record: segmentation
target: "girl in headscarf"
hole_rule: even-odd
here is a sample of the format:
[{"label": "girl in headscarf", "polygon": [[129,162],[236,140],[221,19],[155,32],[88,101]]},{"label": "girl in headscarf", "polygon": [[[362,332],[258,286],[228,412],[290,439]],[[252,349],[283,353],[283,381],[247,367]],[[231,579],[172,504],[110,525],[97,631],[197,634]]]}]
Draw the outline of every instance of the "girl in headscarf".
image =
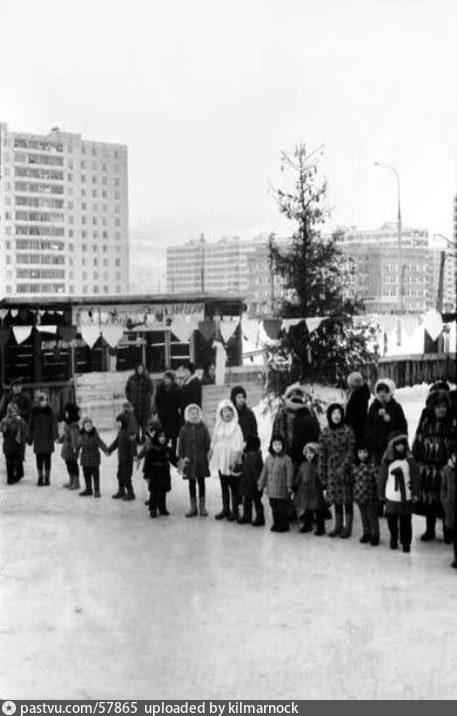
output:
[{"label": "girl in headscarf", "polygon": [[[238,420],[238,415],[235,407],[231,401],[227,399],[221,401],[217,408],[216,421],[211,444],[211,459],[213,467],[218,472],[220,480],[222,497],[222,509],[214,518],[219,520],[226,518],[231,522],[239,518],[238,498],[239,486],[239,479],[242,472],[242,453],[244,445],[243,435]],[[232,499],[232,508],[230,511],[230,495]]]}]

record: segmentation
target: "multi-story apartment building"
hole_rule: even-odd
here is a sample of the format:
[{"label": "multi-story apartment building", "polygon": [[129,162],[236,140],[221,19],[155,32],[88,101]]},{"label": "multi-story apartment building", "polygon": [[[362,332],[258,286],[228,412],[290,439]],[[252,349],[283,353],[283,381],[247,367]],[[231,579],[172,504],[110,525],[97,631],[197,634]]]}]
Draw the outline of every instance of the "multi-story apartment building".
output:
[{"label": "multi-story apartment building", "polygon": [[56,128],[46,135],[10,132],[6,124],[0,123],[0,294],[8,296],[31,296],[55,294],[81,295],[102,294],[122,294],[128,292],[129,239],[128,227],[127,147],[123,145],[83,140],[79,134],[62,132]]}]

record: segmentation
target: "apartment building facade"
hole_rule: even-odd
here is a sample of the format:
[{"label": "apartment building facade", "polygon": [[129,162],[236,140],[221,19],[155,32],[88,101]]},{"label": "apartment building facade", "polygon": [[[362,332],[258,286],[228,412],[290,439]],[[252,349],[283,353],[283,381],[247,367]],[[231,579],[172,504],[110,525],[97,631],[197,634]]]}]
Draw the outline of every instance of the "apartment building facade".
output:
[{"label": "apartment building facade", "polygon": [[45,135],[9,131],[7,124],[0,122],[0,292],[1,296],[78,295],[106,295],[128,293],[129,262],[127,146],[83,140],[80,134],[62,132],[56,127]]}]

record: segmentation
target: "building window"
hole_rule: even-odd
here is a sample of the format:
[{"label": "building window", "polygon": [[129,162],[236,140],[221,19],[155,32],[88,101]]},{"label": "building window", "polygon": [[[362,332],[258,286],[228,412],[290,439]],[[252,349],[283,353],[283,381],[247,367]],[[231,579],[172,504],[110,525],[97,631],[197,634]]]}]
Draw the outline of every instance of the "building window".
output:
[{"label": "building window", "polygon": [[81,232],[82,238],[87,238],[87,232],[88,231],[84,230]]}]

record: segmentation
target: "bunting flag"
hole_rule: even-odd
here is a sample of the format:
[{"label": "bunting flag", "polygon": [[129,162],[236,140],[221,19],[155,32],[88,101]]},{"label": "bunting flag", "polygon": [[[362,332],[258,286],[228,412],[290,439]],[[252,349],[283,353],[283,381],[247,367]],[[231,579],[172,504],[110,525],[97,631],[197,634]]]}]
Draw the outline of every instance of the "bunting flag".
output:
[{"label": "bunting flag", "polygon": [[428,333],[432,341],[436,341],[442,331],[443,325],[441,314],[436,311],[430,311],[423,315],[424,320],[423,325],[424,328]]},{"label": "bunting flag", "polygon": [[291,319],[283,319],[282,324],[282,329],[287,332],[291,329],[290,328],[295,326],[302,322],[305,319],[301,318],[295,318]]},{"label": "bunting flag", "polygon": [[18,313],[18,309],[12,309],[11,308],[10,313],[13,318],[17,317]]},{"label": "bunting flag", "polygon": [[7,309],[0,309],[0,320],[3,320],[6,316],[8,313]]},{"label": "bunting flag", "polygon": [[3,349],[7,344],[10,338],[11,332],[10,328],[8,327],[0,327],[0,349]]},{"label": "bunting flag", "polygon": [[31,334],[33,326],[29,325],[30,326],[13,326],[12,328],[15,339],[18,344],[20,344],[24,342],[28,339]]},{"label": "bunting flag", "polygon": [[173,321],[170,327],[171,331],[182,344],[189,341],[194,331],[198,329],[198,322],[193,320],[188,321],[186,320],[181,320],[177,321]]},{"label": "bunting flag", "polygon": [[51,333],[56,334],[57,332],[57,326],[55,325],[42,325],[40,324],[35,326],[38,331],[42,333]]},{"label": "bunting flag", "polygon": [[111,348],[115,348],[121,339],[124,333],[123,327],[114,325],[114,326],[107,325],[102,327],[101,331],[104,339],[108,343]]},{"label": "bunting flag", "polygon": [[259,342],[258,341],[259,323],[257,319],[243,319],[242,324],[242,331],[244,339],[255,345]]},{"label": "bunting flag", "polygon": [[227,355],[226,351],[223,345],[220,341],[215,341],[216,351],[215,376],[215,385],[224,385],[225,381],[225,374]]},{"label": "bunting flag", "polygon": [[317,330],[321,324],[325,319],[326,318],[320,317],[314,317],[310,318],[305,319],[308,330],[310,334]]},{"label": "bunting flag", "polygon": [[221,321],[219,325],[221,335],[225,344],[229,343],[228,342],[235,332],[239,324],[240,323],[236,321],[226,322]]},{"label": "bunting flag", "polygon": [[62,339],[63,340],[68,342],[74,340],[76,337],[77,332],[76,328],[77,327],[72,325],[70,326],[59,326],[59,333]]},{"label": "bunting flag", "polygon": [[214,337],[216,328],[214,321],[200,321],[198,325],[198,330],[201,335],[206,342],[209,342]]},{"label": "bunting flag", "polygon": [[278,337],[282,324],[282,319],[265,319],[262,323],[263,328],[268,338],[275,341]]},{"label": "bunting flag", "polygon": [[83,339],[90,348],[93,348],[100,336],[100,330],[99,326],[91,325],[81,325],[81,335]]}]

